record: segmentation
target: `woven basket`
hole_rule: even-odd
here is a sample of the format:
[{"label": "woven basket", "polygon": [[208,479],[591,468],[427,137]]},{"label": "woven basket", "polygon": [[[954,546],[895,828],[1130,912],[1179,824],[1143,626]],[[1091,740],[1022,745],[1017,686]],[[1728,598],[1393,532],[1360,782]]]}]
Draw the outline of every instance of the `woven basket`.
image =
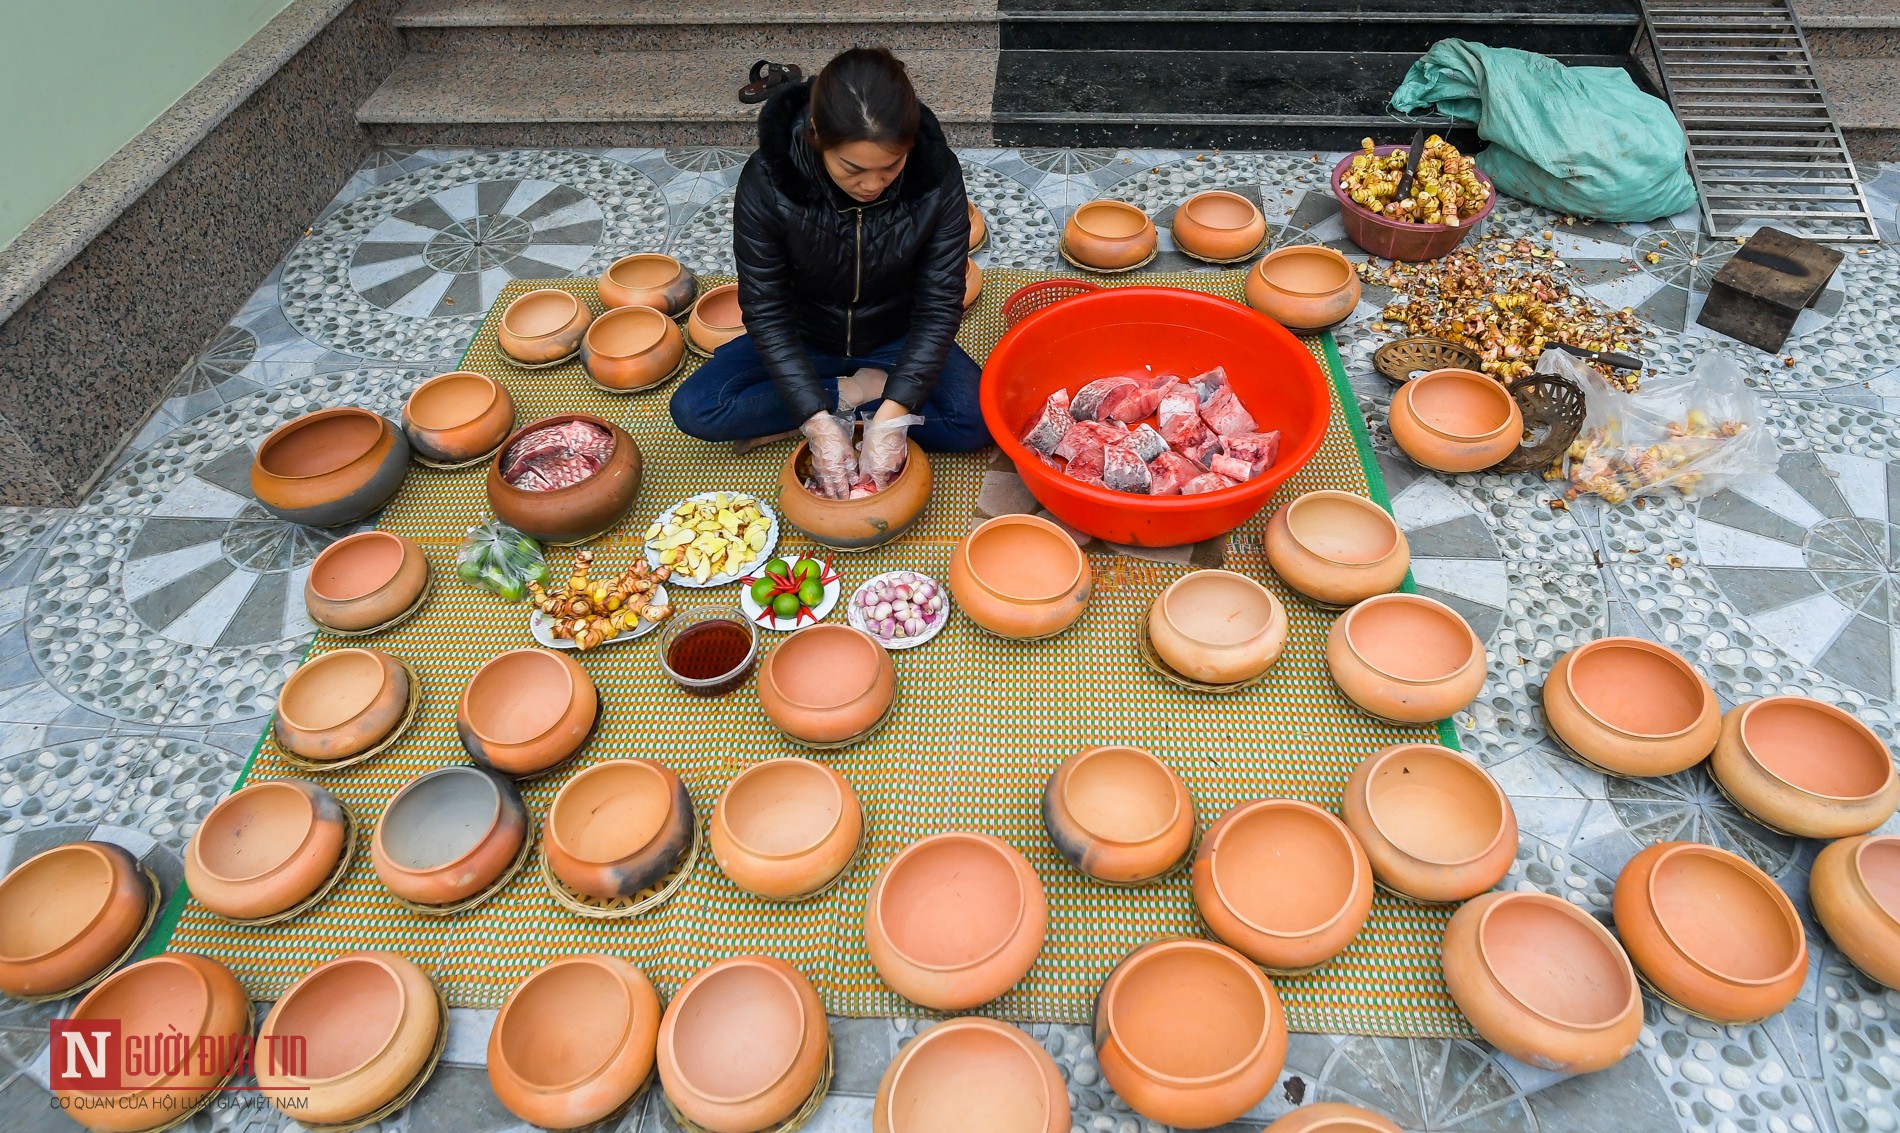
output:
[{"label": "woven basket", "polygon": [[1479,355],[1468,348],[1440,339],[1428,337],[1407,337],[1390,342],[1379,348],[1374,355],[1374,363],[1379,372],[1394,382],[1404,384],[1416,373],[1450,368],[1477,370],[1482,362]]},{"label": "woven basket", "polygon": [[1051,279],[1028,284],[1016,291],[1004,303],[1002,313],[1005,330],[1010,329],[1028,315],[1061,301],[1102,289],[1100,285],[1080,279]]},{"label": "woven basket", "polygon": [[1542,472],[1563,455],[1579,433],[1585,412],[1585,395],[1572,381],[1556,375],[1531,373],[1513,382],[1507,387],[1520,406],[1525,432],[1533,441],[1522,445],[1492,469],[1502,473]]}]

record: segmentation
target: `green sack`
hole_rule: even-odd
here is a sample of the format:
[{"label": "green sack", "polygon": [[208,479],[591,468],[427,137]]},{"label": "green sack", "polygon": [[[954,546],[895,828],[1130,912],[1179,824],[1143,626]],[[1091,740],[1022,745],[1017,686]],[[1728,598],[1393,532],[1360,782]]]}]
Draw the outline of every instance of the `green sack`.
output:
[{"label": "green sack", "polygon": [[1628,73],[1618,68],[1571,67],[1535,53],[1448,39],[1435,43],[1410,69],[1391,101],[1395,109],[1409,113],[1431,107],[1451,118],[1476,124],[1480,136],[1491,144],[1476,156],[1477,166],[1507,195],[1569,215],[1612,221],[1647,221],[1676,214],[1696,204],[1696,189],[1686,167],[1686,139],[1668,104],[1638,89]]}]

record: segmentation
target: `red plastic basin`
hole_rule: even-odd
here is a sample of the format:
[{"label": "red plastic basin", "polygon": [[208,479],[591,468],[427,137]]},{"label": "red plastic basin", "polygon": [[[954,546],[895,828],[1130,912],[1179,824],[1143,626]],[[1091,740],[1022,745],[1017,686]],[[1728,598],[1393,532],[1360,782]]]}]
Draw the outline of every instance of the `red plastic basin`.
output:
[{"label": "red plastic basin", "polygon": [[[981,412],[990,431],[1037,500],[1062,522],[1098,538],[1129,545],[1168,546],[1196,542],[1227,533],[1258,513],[1279,485],[1309,461],[1321,442],[1331,414],[1325,375],[1312,354],[1283,326],[1243,305],[1208,294],[1166,288],[1126,287],[1068,299],[1030,315],[1001,338],[984,366],[980,392]],[[1052,392],[1065,387],[1072,393],[1091,380],[1147,366],[1190,377],[1224,365],[1233,390],[1263,430],[1281,430],[1281,445],[1275,465],[1264,474],[1232,488],[1191,496],[1144,496],[1082,484],[1049,467],[1019,440]]]}]

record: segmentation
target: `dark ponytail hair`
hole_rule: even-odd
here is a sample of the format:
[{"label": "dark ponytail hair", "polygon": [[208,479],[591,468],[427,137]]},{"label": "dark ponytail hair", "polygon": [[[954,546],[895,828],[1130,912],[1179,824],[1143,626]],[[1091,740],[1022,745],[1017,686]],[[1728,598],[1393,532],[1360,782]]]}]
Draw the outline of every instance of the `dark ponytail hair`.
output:
[{"label": "dark ponytail hair", "polygon": [[822,151],[856,141],[868,141],[894,151],[907,151],[916,140],[922,109],[904,65],[888,48],[852,48],[834,57],[813,80],[810,96],[810,128],[812,145]]}]

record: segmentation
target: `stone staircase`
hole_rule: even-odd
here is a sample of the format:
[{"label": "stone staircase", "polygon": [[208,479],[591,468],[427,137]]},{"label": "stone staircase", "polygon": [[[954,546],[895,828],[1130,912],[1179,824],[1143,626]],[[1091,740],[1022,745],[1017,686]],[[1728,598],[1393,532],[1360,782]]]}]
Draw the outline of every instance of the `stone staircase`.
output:
[{"label": "stone staircase", "polygon": [[1857,163],[1900,160],[1900,3],[1895,0],[1795,0],[1794,7],[1803,27],[1838,124]]}]

